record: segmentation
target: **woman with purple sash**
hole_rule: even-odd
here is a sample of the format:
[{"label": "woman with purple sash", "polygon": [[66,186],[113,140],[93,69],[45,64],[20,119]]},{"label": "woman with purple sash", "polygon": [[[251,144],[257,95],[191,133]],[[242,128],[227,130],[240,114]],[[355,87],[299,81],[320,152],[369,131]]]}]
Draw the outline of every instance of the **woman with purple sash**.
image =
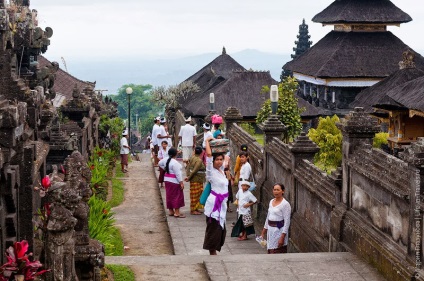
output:
[{"label": "woman with purple sash", "polygon": [[169,158],[161,160],[159,164],[160,168],[162,165],[165,172],[164,178],[166,195],[166,206],[169,211],[168,215],[173,216],[177,218],[185,218],[184,214],[180,213],[180,208],[185,206],[184,199],[184,195],[183,191],[184,187],[182,172],[182,165],[175,159],[177,155],[177,150],[174,148],[170,148],[168,152]]},{"label": "woman with purple sash", "polygon": [[284,197],[285,189],[284,184],[278,183],[273,185],[273,194],[275,198],[270,201],[269,206],[268,212],[265,224],[261,234],[262,239],[267,238],[267,246],[268,254],[287,253],[288,237],[288,233],[290,225],[291,207],[288,201]]},{"label": "woman with purple sash", "polygon": [[226,231],[225,223],[226,223],[227,204],[228,196],[228,180],[221,166],[223,165],[224,157],[223,153],[212,154],[212,152],[209,141],[213,139],[212,137],[205,140],[206,166],[206,181],[210,182],[211,186],[211,192],[206,201],[204,209],[204,213],[206,216],[206,221],[207,225],[204,240],[203,249],[209,250],[210,255],[216,255],[218,250],[219,252],[225,241]]}]

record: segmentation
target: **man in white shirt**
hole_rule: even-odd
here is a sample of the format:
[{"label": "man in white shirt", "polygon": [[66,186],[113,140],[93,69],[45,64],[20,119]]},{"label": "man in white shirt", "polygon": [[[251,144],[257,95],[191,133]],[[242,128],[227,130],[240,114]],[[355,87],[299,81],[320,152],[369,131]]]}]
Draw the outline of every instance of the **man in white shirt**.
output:
[{"label": "man in white shirt", "polygon": [[158,157],[159,145],[158,141],[157,136],[160,132],[160,117],[156,117],[154,120],[155,123],[152,129],[152,138],[153,150],[154,166],[157,167],[159,161]]},{"label": "man in white shirt", "polygon": [[191,120],[191,117],[187,117],[189,118],[185,119],[186,125],[185,125],[180,128],[179,137],[179,143],[180,141],[182,147],[183,161],[186,165],[191,157],[192,157],[195,146],[196,136],[196,131],[194,127],[190,124]]},{"label": "man in white shirt", "polygon": [[213,134],[210,130],[211,128],[209,124],[208,123],[204,123],[203,126],[204,131],[204,135],[202,144],[202,148],[205,149],[205,143],[206,139],[210,138],[211,136],[213,139]]},{"label": "man in white shirt", "polygon": [[157,135],[157,141],[159,148],[164,140],[168,142],[168,146],[169,144],[169,139],[171,139],[171,137],[167,132],[165,127],[166,123],[166,117],[165,119],[164,117],[160,119],[160,129],[158,134]]},{"label": "man in white shirt", "polygon": [[122,172],[126,173],[127,171],[128,170],[124,168],[127,167],[128,169],[128,155],[130,151],[130,148],[128,144],[128,134],[127,130],[124,130],[122,134],[122,137],[120,141],[120,148],[121,164],[121,168]]}]

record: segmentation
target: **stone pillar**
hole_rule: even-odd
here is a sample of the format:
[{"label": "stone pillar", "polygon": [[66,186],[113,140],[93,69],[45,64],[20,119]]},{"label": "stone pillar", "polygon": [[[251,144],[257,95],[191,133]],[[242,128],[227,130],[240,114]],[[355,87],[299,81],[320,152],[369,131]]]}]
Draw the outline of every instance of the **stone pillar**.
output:
[{"label": "stone pillar", "polygon": [[296,188],[296,184],[294,175],[293,175],[296,168],[298,162],[303,161],[303,158],[312,162],[315,154],[319,151],[319,147],[307,136],[305,132],[301,132],[301,133],[294,141],[290,149],[293,155],[292,162],[292,166],[291,170],[292,170],[290,182],[292,192],[289,193],[289,201],[292,207],[292,212],[295,212],[297,210],[297,206],[295,198],[296,192],[297,194]]},{"label": "stone pillar", "polygon": [[410,147],[406,148],[404,152],[399,152],[399,157],[408,163],[408,171],[410,182],[410,210],[408,236],[408,257],[415,266],[416,270],[422,269],[423,253],[423,208],[424,206],[422,198],[424,191],[424,137],[419,137],[416,142],[412,143]]},{"label": "stone pillar", "polygon": [[238,122],[242,121],[243,117],[240,112],[236,107],[228,107],[223,117],[225,121],[226,126],[226,130],[227,134],[230,133],[232,128],[233,124],[237,124]]},{"label": "stone pillar", "polygon": [[342,201],[349,208],[351,204],[349,199],[350,189],[350,173],[347,161],[354,150],[357,147],[364,144],[372,145],[373,139],[376,133],[380,131],[380,128],[376,120],[363,111],[365,110],[361,107],[357,107],[347,115],[346,118],[341,120],[336,126],[341,130],[343,135],[342,152],[342,171],[343,175],[342,190]]},{"label": "stone pillar", "polygon": [[287,128],[280,120],[280,116],[278,115],[270,115],[266,121],[259,125],[260,128],[263,132],[265,136],[265,146],[271,142],[274,137],[275,137],[281,140],[282,138],[283,133],[287,130]]}]

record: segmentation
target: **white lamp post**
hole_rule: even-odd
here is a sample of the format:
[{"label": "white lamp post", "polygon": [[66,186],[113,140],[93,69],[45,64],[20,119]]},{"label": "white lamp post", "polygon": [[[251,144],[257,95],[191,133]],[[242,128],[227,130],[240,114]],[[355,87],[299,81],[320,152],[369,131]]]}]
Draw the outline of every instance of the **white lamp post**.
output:
[{"label": "white lamp post", "polygon": [[130,106],[131,100],[131,95],[133,91],[134,90],[130,87],[127,87],[126,90],[126,92],[128,100],[128,125],[129,143],[130,148],[131,146],[131,129],[130,118],[131,114],[130,110],[131,104]]},{"label": "white lamp post", "polygon": [[210,105],[210,110],[213,111],[216,109],[214,107],[215,101],[214,93],[210,93],[209,97]]},{"label": "white lamp post", "polygon": [[278,86],[276,85],[272,85],[270,91],[270,95],[271,105],[272,113],[274,116],[277,112],[278,104],[279,93],[278,95]]}]

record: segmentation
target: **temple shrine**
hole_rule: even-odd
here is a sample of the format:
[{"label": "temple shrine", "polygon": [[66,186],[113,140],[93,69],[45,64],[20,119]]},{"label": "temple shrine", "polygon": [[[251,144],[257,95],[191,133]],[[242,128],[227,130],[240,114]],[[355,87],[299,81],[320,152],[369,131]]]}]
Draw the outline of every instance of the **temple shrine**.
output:
[{"label": "temple shrine", "polygon": [[424,58],[413,50],[386,28],[390,26],[399,26],[412,20],[410,16],[401,10],[388,0],[340,0],[334,2],[320,13],[313,17],[312,21],[326,25],[333,25],[334,29],[302,55],[285,64],[282,69],[292,72],[294,77],[298,79],[300,83],[299,95],[314,105],[328,110],[328,114],[336,114],[343,115],[347,113],[350,107],[349,105],[360,91],[377,83],[397,70],[399,60],[405,50],[410,50],[415,56],[416,69],[424,69]]}]

